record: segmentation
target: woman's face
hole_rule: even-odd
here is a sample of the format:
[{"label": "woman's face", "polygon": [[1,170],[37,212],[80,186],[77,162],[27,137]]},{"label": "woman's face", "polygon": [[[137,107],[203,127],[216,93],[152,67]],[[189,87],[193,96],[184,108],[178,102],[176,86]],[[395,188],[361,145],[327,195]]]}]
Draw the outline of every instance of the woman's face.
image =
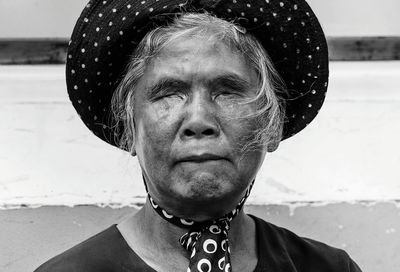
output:
[{"label": "woman's face", "polygon": [[135,149],[150,193],[156,202],[168,211],[178,216],[196,220],[204,220],[225,214],[236,206],[249,184],[255,177],[265,155],[265,148],[253,149],[245,152],[241,149],[252,137],[257,126],[255,120],[240,118],[256,111],[255,104],[239,104],[245,100],[256,95],[256,73],[247,63],[241,54],[234,52],[222,43],[209,42],[204,39],[189,38],[177,40],[167,46],[153,58],[139,82],[135,91],[134,110],[135,126]]}]

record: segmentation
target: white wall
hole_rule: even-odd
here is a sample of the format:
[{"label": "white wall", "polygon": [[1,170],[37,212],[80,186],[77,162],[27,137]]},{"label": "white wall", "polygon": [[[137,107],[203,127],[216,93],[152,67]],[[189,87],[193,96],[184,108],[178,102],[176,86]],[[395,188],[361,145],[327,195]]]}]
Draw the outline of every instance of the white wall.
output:
[{"label": "white wall", "polygon": [[[400,134],[400,62],[332,63],[330,86],[326,104],[314,123],[301,134],[282,143],[278,151],[268,156],[257,180],[257,184],[249,202],[254,204],[311,201],[344,201],[367,200],[378,201],[400,199],[400,173],[396,170],[400,164],[400,146],[397,141]],[[69,103],[65,89],[64,66],[0,66],[0,205],[39,204],[87,204],[111,203],[126,204],[143,201],[144,193],[139,167],[136,160],[97,139],[83,125]],[[86,0],[0,0],[0,37],[67,37]],[[308,0],[320,17],[328,35],[400,35],[400,0],[334,0],[330,1]]]},{"label": "white wall", "polygon": [[[396,36],[400,35],[400,15],[399,17],[400,4],[400,0],[307,0],[319,17],[327,35],[332,36]],[[25,37],[46,38],[53,37],[62,38],[66,38],[70,36],[75,22],[87,1],[88,0],[0,0],[0,38],[21,38]]]},{"label": "white wall", "polygon": [[327,35],[332,36],[400,36],[400,15],[399,17],[400,4],[400,0],[306,0],[320,19],[321,22]]},{"label": "white wall", "polygon": [[[277,151],[267,156],[248,203],[254,204],[275,203],[296,203],[315,201],[325,203],[341,201],[387,201],[400,199],[400,142],[400,62],[333,62],[331,66],[330,84],[326,103],[314,122],[298,135],[283,142]],[[137,160],[98,139],[83,124],[69,102],[65,88],[64,66],[0,66],[0,208],[20,204],[36,205],[57,204],[63,205],[86,204],[111,204],[123,205],[143,202],[145,195]]]}]

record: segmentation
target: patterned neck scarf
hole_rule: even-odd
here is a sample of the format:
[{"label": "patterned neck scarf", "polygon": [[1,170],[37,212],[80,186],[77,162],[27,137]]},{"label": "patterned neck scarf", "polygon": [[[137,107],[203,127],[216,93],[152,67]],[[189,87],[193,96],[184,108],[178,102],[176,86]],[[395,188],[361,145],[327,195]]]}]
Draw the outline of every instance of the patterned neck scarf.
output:
[{"label": "patterned neck scarf", "polygon": [[245,194],[238,204],[235,209],[218,219],[201,222],[195,222],[191,220],[182,219],[168,213],[157,204],[154,201],[148,193],[148,197],[153,208],[162,218],[176,226],[189,229],[190,230],[178,239],[182,246],[191,253],[190,257],[189,266],[187,272],[192,272],[196,271],[203,272],[211,272],[218,271],[231,272],[232,270],[230,256],[230,250],[228,238],[228,234],[230,227],[230,223],[235,216],[239,213],[249,195],[254,182],[254,179],[247,189]]}]

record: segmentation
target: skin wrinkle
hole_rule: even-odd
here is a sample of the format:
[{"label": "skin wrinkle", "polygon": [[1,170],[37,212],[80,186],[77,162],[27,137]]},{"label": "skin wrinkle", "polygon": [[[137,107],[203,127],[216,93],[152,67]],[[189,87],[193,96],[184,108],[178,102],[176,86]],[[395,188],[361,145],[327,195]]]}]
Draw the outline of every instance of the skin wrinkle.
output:
[{"label": "skin wrinkle", "polygon": [[136,49],[126,74],[113,96],[112,107],[116,121],[124,123],[125,130],[121,132],[120,147],[129,151],[135,156],[134,145],[134,128],[131,122],[133,107],[125,97],[133,97],[137,82],[142,76],[150,61],[156,57],[163,49],[178,39],[197,38],[204,39],[211,42],[223,42],[232,50],[237,50],[243,54],[246,60],[258,73],[258,96],[242,103],[256,103],[259,107],[258,111],[250,115],[244,115],[239,118],[246,119],[257,118],[259,123],[256,135],[246,144],[241,149],[257,149],[260,144],[268,147],[271,152],[277,148],[281,137],[284,117],[284,101],[279,98],[284,89],[284,84],[275,70],[268,56],[260,44],[248,34],[241,31],[241,27],[214,17],[208,14],[193,14],[189,13],[178,18],[170,26],[158,28],[148,33]]},{"label": "skin wrinkle", "polygon": [[[199,198],[197,204],[208,198],[209,203],[219,203],[222,197],[227,203],[227,207],[233,208],[249,183],[236,187],[234,195],[220,195],[221,188],[231,188],[231,179],[224,174],[228,166],[213,168],[204,172],[197,172],[195,180],[192,172],[194,168],[183,168],[176,172],[173,168],[161,175],[163,180],[171,180],[172,184],[165,186],[160,186],[158,182],[154,182],[154,169],[162,171],[172,166],[170,152],[176,152],[174,146],[180,146],[180,140],[174,135],[182,124],[181,118],[198,122],[203,122],[201,118],[205,118],[207,124],[214,124],[218,130],[218,124],[225,124],[226,116],[239,115],[250,110],[250,105],[244,105],[234,108],[231,112],[232,107],[225,107],[226,103],[233,103],[228,99],[209,100],[210,89],[204,86],[205,79],[214,74],[218,76],[226,74],[223,67],[229,67],[228,71],[238,74],[245,75],[248,82],[252,82],[249,76],[254,77],[253,73],[249,74],[246,62],[240,55],[236,55],[223,45],[219,44],[220,50],[208,50],[216,45],[208,45],[197,40],[187,42],[177,41],[171,55],[160,56],[150,65],[144,77],[138,84],[143,89],[149,90],[148,86],[153,86],[167,75],[171,75],[189,79],[194,82],[188,96],[191,97],[183,101],[177,97],[168,97],[155,101],[146,101],[148,95],[142,92],[138,93],[136,99],[137,106],[135,112],[137,129],[136,150],[152,196],[162,206],[167,210],[179,211],[182,201]],[[238,155],[230,149],[236,145],[243,135],[253,134],[243,122],[235,124],[236,130],[241,131],[233,133],[231,125],[220,126],[230,131],[221,129],[222,135],[229,135],[229,140],[233,145],[228,149],[236,159]],[[181,52],[177,44],[183,44],[183,46],[194,46],[199,52],[194,51],[181,58],[175,58],[175,51],[180,52],[183,56],[185,51]],[[225,140],[218,138],[220,142],[216,142],[211,145],[226,146]],[[167,203],[163,198],[170,194],[172,203]],[[215,181],[215,173],[223,178],[220,183]],[[190,176],[193,181],[188,188],[186,177]],[[172,149],[166,153],[162,148],[170,146],[172,142]],[[242,171],[249,172],[248,167],[238,165]],[[202,48],[211,47],[206,50],[202,50],[195,44],[202,43]],[[157,154],[157,158],[147,158],[148,154]],[[220,64],[216,65],[214,58],[218,58]],[[160,134],[162,129],[162,137],[158,138],[154,135]],[[150,162],[156,162],[155,166],[149,166]],[[237,57],[231,57],[232,53]],[[162,127],[168,127],[167,131]],[[147,169],[153,169],[150,173]],[[223,49],[223,54],[219,52]],[[261,163],[256,163],[257,167]],[[169,106],[164,107],[165,103]],[[172,175],[169,171],[173,170]]]},{"label": "skin wrinkle", "polygon": [[[218,82],[229,82],[231,86],[235,86],[240,91],[240,95],[248,99],[252,99],[253,93],[255,90],[254,86],[247,80],[242,78],[237,74],[233,73],[231,74],[223,74],[211,80],[204,78],[205,85],[209,87],[218,86]],[[243,155],[240,160],[244,159],[247,152],[256,151],[262,146],[254,144],[249,145],[249,143],[253,143],[256,138],[256,133],[251,133],[250,135],[244,136],[240,139],[236,139],[236,142],[241,143],[236,146],[232,147],[235,151],[243,153]],[[180,84],[188,89],[193,78],[189,78],[187,81],[172,77],[173,78],[167,77],[159,80],[156,85],[148,88],[150,92],[149,97],[153,97],[155,93],[162,92],[164,87],[165,88],[172,85],[174,81],[182,83]],[[251,116],[251,110],[245,112],[241,112],[241,115],[229,114],[223,115],[224,120],[221,122],[230,122],[241,119],[248,121],[248,116]],[[207,53],[210,54],[216,54],[220,49],[216,41],[210,40],[211,47]],[[147,67],[152,67],[152,66],[156,60],[163,57],[163,50],[154,57],[154,60],[149,63]],[[179,59],[182,54],[189,53],[187,50],[176,54],[169,52],[170,56]],[[234,104],[231,103],[220,106],[226,109],[226,111],[231,111],[233,107],[237,107]],[[242,125],[247,126],[249,130],[256,131],[259,125],[254,126],[250,126],[251,122],[246,122]],[[235,102],[240,105],[245,105],[248,103],[243,100],[237,99]],[[242,55],[240,52],[229,47],[236,55]],[[163,109],[168,109],[169,107],[167,103],[161,105],[165,107]],[[176,73],[180,74],[184,72],[183,70],[177,70]],[[249,67],[250,65],[246,59],[243,60]],[[254,77],[251,82],[257,82]],[[181,61],[188,61],[184,57]],[[254,103],[247,105],[252,107]],[[203,49],[199,49],[200,52]],[[197,55],[199,52],[195,52]],[[196,76],[196,73],[192,74]],[[163,47],[165,50],[166,46]]]},{"label": "skin wrinkle", "polygon": [[[246,56],[250,52],[245,50],[241,52],[230,42],[226,45],[223,41],[218,41],[217,36],[209,35],[209,39],[193,36],[181,36],[184,42],[193,38],[208,44],[205,48],[196,47],[186,48],[177,51],[169,50],[169,57],[174,59],[173,63],[182,63],[187,62],[191,52],[195,56],[202,53],[208,57],[213,54],[221,53],[223,48],[240,59],[247,66],[246,71],[256,71],[252,79],[247,81],[253,83],[255,95],[249,96],[250,103],[245,99],[231,103],[224,103],[218,99],[220,107],[208,108],[207,112],[213,112],[212,116],[216,121],[217,127],[222,133],[227,134],[225,127],[217,124],[225,123],[230,124],[241,123],[236,129],[242,129],[253,133],[233,134],[230,137],[232,144],[230,148],[230,153],[235,154],[237,165],[245,165],[248,161],[248,156],[259,153],[263,160],[265,155],[264,151],[260,153],[265,147],[263,136],[265,132],[260,127],[260,123],[266,123],[257,117],[259,113],[254,114],[257,103],[263,99],[269,103],[267,96],[263,96],[256,83],[261,80],[263,88],[268,88],[268,78],[257,75],[261,70],[254,69],[254,64]],[[164,184],[167,180],[174,180],[172,185],[161,187],[152,183],[152,171],[148,171],[149,166],[146,159],[139,155],[138,158],[150,192],[154,199],[168,211],[182,217],[196,216],[181,210],[181,204],[190,199],[192,207],[186,205],[187,210],[194,210],[198,205],[203,206],[203,197],[207,195],[209,205],[220,207],[221,211],[200,211],[197,217],[202,218],[217,217],[234,207],[241,197],[247,186],[236,186],[236,192],[229,197],[217,196],[216,192],[227,186],[232,182],[231,178],[221,179],[218,185],[212,184],[215,178],[206,173],[195,174],[201,182],[197,183],[193,181],[191,188],[185,187],[184,180],[191,177],[192,171],[185,168],[181,169],[178,177],[184,177],[180,180],[168,173],[169,164],[158,163],[154,168],[163,173]],[[128,134],[124,134],[125,140],[134,156],[139,145],[143,150],[138,153],[147,154],[155,153],[162,154],[161,150],[153,150],[148,146],[144,147],[143,139],[151,139],[152,133],[140,136],[138,132],[147,130],[159,133],[155,122],[146,126],[139,124],[137,110],[151,103],[147,101],[137,101],[144,90],[148,90],[149,84],[142,79],[149,72],[156,61],[166,57],[165,53],[169,47],[175,48],[181,41],[175,38],[170,40],[167,35],[159,39],[169,41],[159,48],[138,47],[148,56],[137,63],[142,65],[146,64],[142,73],[139,66],[128,67],[128,73],[117,92],[122,97],[126,95],[135,103],[123,103],[127,110],[121,109],[122,112],[127,112],[126,121],[128,125]],[[185,73],[185,66],[169,67],[165,71],[164,78],[175,74],[187,76],[185,77],[177,76],[185,82],[197,82],[191,91],[204,89],[211,86],[204,84],[204,78],[198,78],[200,69],[213,69],[211,74],[226,73],[225,69],[220,69],[215,63],[209,67],[207,61],[198,66],[192,68],[192,73]],[[166,99],[161,99],[157,107],[153,108],[148,120],[156,120],[162,124],[167,124],[171,114],[171,109],[178,98],[174,97]],[[184,122],[184,118],[177,119],[168,131],[163,132],[163,137],[159,139],[152,139],[155,146],[169,146],[163,141],[175,135]],[[170,203],[160,196],[172,196],[178,187],[181,195],[176,195]],[[269,146],[268,151],[273,151],[279,142]],[[193,95],[186,95],[189,99],[185,101],[192,103]],[[162,160],[162,157],[155,157],[149,161]],[[214,175],[219,175],[220,168],[216,168]],[[158,70],[164,62],[160,62],[156,65]],[[262,162],[253,165],[258,169]],[[278,122],[278,119],[271,119],[270,122]],[[158,46],[156,40],[151,46]],[[136,74],[143,75],[139,77],[131,77]],[[225,208],[219,201],[226,203]],[[153,79],[149,75],[146,80]],[[116,99],[114,105],[119,105]],[[202,52],[206,48],[209,52]],[[272,125],[272,129],[279,126]],[[230,67],[229,64],[221,67]],[[127,93],[123,90],[131,90]],[[163,159],[167,162],[167,156]],[[203,106],[196,105],[201,109]],[[236,110],[241,107],[241,111]],[[208,32],[203,33],[213,34]]]},{"label": "skin wrinkle", "polygon": [[[159,95],[173,94],[177,94],[186,95],[190,86],[190,82],[186,82],[178,78],[166,77],[167,78],[162,78],[153,86],[148,87],[145,91],[148,95],[148,99],[157,99]],[[227,74],[216,77],[211,80],[205,79],[206,83],[205,84],[208,88],[212,89],[216,94],[220,94],[226,87],[231,88],[231,90],[235,90],[235,95],[244,95],[243,91],[250,90],[252,84],[234,74]],[[237,103],[240,103],[240,100],[237,100]]]}]

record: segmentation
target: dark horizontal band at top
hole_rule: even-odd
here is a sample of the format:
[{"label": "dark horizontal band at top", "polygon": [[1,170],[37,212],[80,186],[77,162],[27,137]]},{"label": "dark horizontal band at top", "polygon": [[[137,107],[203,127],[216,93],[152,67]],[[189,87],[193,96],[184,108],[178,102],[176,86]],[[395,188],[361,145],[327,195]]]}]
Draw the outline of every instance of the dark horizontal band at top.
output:
[{"label": "dark horizontal band at top", "polygon": [[[387,60],[400,60],[400,36],[392,37],[328,37],[329,54],[330,60],[334,61]],[[64,39],[0,39],[0,64],[60,64],[65,63],[68,41]]]}]

